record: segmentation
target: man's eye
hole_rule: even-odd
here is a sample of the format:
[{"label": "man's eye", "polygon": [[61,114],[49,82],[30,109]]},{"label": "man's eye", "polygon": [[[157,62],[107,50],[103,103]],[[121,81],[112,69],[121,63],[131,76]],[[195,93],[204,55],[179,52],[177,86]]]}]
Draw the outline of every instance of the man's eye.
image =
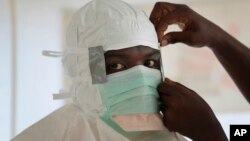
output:
[{"label": "man's eye", "polygon": [[155,60],[149,59],[151,60],[146,60],[144,64],[146,66],[152,68],[157,68],[158,66],[157,62]]},{"label": "man's eye", "polygon": [[109,65],[109,69],[114,70],[120,70],[125,69],[125,66],[123,64],[117,63],[115,64],[113,64]]}]

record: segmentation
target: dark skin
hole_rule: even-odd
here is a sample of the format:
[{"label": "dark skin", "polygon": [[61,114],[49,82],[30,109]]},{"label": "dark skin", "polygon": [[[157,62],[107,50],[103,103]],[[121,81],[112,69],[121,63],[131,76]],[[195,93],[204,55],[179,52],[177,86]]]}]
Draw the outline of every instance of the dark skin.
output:
[{"label": "dark skin", "polygon": [[141,46],[135,46],[137,47],[132,47],[124,49],[107,51],[105,54],[106,68],[106,73],[109,74],[125,70],[133,67],[139,65],[143,65],[150,68],[160,69],[159,58],[160,60],[160,55],[159,51],[149,47]]},{"label": "dark skin", "polygon": [[[186,5],[166,3],[167,2],[157,2],[154,7],[150,17],[151,22],[154,24],[161,46],[165,46],[169,44],[180,43],[184,43],[193,47],[202,47],[206,46],[211,49],[217,58],[227,71],[233,80],[247,100],[250,104],[250,90],[249,86],[250,82],[250,74],[249,76],[250,68],[250,49],[238,41],[216,25],[195,12]],[[210,110],[206,113],[201,109],[206,109],[204,103],[196,104],[201,106],[199,109],[192,107],[184,107],[189,103],[181,102],[180,97],[186,99],[185,96],[192,95],[192,91],[178,83],[167,80],[158,87],[161,94],[161,99],[163,102],[163,106],[162,110],[164,115],[164,122],[167,127],[189,137],[194,140],[204,141],[208,140],[219,141],[227,140],[225,135],[216,118],[211,115],[212,111]],[[191,108],[191,110],[201,111],[199,113],[204,115],[209,114],[208,118],[202,119],[193,115],[188,116],[182,113],[183,108]],[[182,32],[172,32],[164,34],[170,24],[177,24],[182,28]],[[203,101],[194,97],[188,101],[196,100],[196,102]],[[211,122],[210,126],[204,121]]]},{"label": "dark skin", "polygon": [[195,141],[227,141],[227,138],[220,124],[209,105],[195,92],[179,83],[172,81],[168,79],[165,79],[165,82],[161,83],[158,87],[160,97],[160,101],[162,102],[161,110],[163,114],[163,121],[166,127],[171,131],[179,132],[183,135],[188,137]]},{"label": "dark skin", "polygon": [[[177,131],[184,135],[189,137],[195,140],[199,140],[203,138],[207,140],[212,140],[216,141],[224,132],[219,123],[213,112],[209,106],[198,94],[186,87],[176,82],[166,79],[165,82],[159,85],[158,89],[160,100],[163,104],[161,110],[164,114],[163,121],[170,131]],[[109,51],[105,53],[106,69],[107,74],[110,74],[128,69],[138,65],[143,65],[147,67],[156,69],[160,69],[160,55],[159,51],[148,47],[142,46],[133,47],[119,50]]]},{"label": "dark skin", "polygon": [[[210,21],[206,19],[185,5],[178,4],[174,4],[163,2],[159,2],[155,4],[155,5],[151,14],[150,19],[154,25],[156,29],[159,40],[162,46],[166,46],[168,44],[180,43],[184,43],[190,46],[195,47],[202,47],[206,46],[210,48],[221,63],[227,71],[249,103],[250,103],[250,90],[249,86],[250,82],[250,74],[249,76],[250,68],[250,49],[231,36],[219,27]],[[167,29],[168,25],[172,24],[179,24],[183,30],[180,32],[173,32],[165,34],[164,33]]]}]

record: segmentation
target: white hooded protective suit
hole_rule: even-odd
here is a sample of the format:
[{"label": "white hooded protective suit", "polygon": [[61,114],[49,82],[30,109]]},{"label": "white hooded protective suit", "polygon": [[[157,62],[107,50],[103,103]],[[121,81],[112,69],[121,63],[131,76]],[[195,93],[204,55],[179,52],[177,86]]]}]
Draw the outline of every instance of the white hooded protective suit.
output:
[{"label": "white hooded protective suit", "polygon": [[[116,50],[141,45],[150,47],[158,50],[158,43],[156,34],[153,26],[144,12],[138,10],[119,0],[93,0],[87,4],[75,13],[69,26],[67,36],[67,47],[63,53],[63,57],[62,61],[67,74],[72,80],[72,88],[67,92],[62,92],[58,95],[55,95],[54,98],[72,97],[74,101],[73,103],[66,105],[52,113],[25,130],[14,138],[11,141],[128,141],[132,140],[149,141],[176,141],[185,140],[184,138],[176,133],[170,132],[168,130],[144,132],[138,137],[129,139],[120,134],[100,119],[100,115],[104,112],[103,104],[97,87],[94,83],[94,81],[103,81],[101,76],[95,76],[97,74],[101,75],[102,71],[100,67],[95,70],[90,68],[91,60],[89,50],[94,47],[102,46],[103,51]],[[97,73],[93,73],[93,71],[97,71]],[[96,80],[92,79],[96,77]]]}]

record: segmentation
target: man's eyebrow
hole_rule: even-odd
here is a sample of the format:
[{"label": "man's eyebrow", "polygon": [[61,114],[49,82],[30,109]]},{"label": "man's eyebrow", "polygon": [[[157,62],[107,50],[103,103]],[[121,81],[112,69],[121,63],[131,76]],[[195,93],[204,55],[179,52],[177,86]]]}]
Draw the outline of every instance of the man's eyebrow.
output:
[{"label": "man's eyebrow", "polygon": [[106,52],[105,57],[111,57],[124,58],[128,58],[128,55],[124,54],[111,53],[107,53]]},{"label": "man's eyebrow", "polygon": [[148,56],[146,57],[151,57],[156,55],[159,56],[160,56],[160,51],[155,51],[146,55]]}]

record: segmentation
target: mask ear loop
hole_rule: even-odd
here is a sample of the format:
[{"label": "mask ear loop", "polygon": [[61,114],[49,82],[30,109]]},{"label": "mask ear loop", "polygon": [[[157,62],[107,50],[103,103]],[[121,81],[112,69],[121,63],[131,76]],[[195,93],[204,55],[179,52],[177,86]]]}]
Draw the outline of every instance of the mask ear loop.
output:
[{"label": "mask ear loop", "polygon": [[[73,96],[69,93],[71,92],[67,92],[63,90],[59,90],[59,93],[53,94],[53,100],[62,99],[69,98]],[[44,50],[42,51],[42,55],[50,57],[61,57],[63,56],[63,52],[56,51]]]},{"label": "mask ear loop", "polygon": [[43,50],[42,54],[45,56],[52,57],[60,57],[64,54],[62,52],[56,51]]},{"label": "mask ear loop", "polygon": [[[81,81],[81,78],[79,77],[77,77],[73,79],[73,81],[72,86],[69,91],[61,90],[59,90],[59,93],[57,93],[53,94],[53,100],[64,99],[69,98],[76,97],[76,90],[79,85]],[[67,48],[65,52],[55,51],[45,50],[44,49],[42,53],[44,56],[53,57],[62,57],[66,54],[75,54],[77,57],[77,62],[79,61],[78,59],[78,55],[82,55],[86,50],[86,48]],[[96,48],[100,50],[97,54],[103,54],[103,50],[101,46],[97,46],[99,47],[91,47],[92,49]],[[104,69],[105,78],[103,75],[103,81],[106,81],[106,72]],[[100,60],[104,60],[104,55],[103,56],[103,58]],[[104,63],[101,63],[105,65],[105,60]],[[96,54],[94,54],[94,58],[95,56]],[[98,59],[100,59],[99,57]]]},{"label": "mask ear loop", "polygon": [[160,44],[158,44],[158,46],[160,53],[160,64],[161,70],[162,82],[166,81],[165,80],[165,78],[164,73],[165,75],[164,70],[163,63],[162,54],[162,50],[160,46]]}]

